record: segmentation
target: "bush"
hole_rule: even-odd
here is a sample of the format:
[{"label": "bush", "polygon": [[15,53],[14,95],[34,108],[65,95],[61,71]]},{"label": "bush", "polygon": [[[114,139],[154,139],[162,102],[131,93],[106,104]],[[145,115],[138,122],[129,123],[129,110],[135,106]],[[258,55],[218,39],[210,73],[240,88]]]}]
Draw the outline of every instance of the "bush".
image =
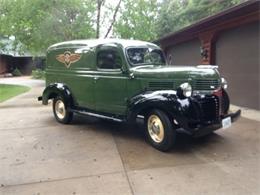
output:
[{"label": "bush", "polygon": [[22,75],[19,69],[17,68],[16,68],[12,71],[12,75],[15,76],[22,76]]},{"label": "bush", "polygon": [[45,79],[45,71],[40,69],[35,69],[37,70],[32,70],[32,78],[35,79]]}]

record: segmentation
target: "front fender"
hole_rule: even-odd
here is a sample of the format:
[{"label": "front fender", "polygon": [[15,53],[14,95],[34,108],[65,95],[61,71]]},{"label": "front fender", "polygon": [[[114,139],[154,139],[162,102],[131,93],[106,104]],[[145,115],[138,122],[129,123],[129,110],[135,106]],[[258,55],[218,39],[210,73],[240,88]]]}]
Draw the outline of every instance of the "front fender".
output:
[{"label": "front fender", "polygon": [[73,97],[71,92],[69,88],[69,87],[62,83],[53,83],[48,86],[47,86],[43,92],[42,98],[42,102],[45,106],[46,105],[48,104],[48,100],[56,97],[59,96],[63,97],[66,104],[70,106],[73,104]]},{"label": "front fender", "polygon": [[197,109],[193,109],[193,105],[190,99],[189,98],[181,99],[177,96],[176,91],[172,90],[162,90],[158,91],[147,91],[135,96],[129,100],[127,115],[127,120],[130,122],[134,122],[138,114],[144,114],[148,111],[152,109],[159,109],[167,113],[171,118],[171,119],[175,119],[179,124],[183,128],[187,127],[189,121],[193,119],[191,118],[195,118],[194,111]]}]

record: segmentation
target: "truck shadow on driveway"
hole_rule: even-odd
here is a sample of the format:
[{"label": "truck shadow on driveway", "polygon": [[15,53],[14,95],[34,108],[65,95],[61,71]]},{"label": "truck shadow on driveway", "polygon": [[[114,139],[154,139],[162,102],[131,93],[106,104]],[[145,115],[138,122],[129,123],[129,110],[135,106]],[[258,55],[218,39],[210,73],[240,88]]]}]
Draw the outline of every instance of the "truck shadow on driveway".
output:
[{"label": "truck shadow on driveway", "polygon": [[248,152],[253,148],[253,151],[257,150],[253,145],[248,147],[243,144],[238,145],[237,141],[232,140],[231,134],[227,131],[218,133],[213,133],[205,137],[199,138],[193,138],[185,134],[179,133],[177,135],[175,147],[170,151],[166,153],[156,150],[145,141],[144,131],[141,124],[131,126],[124,124],[116,123],[80,116],[76,116],[73,121],[73,125],[86,125],[98,131],[102,129],[106,129],[112,134],[119,153],[126,170],[135,170],[173,166],[180,166],[185,165],[207,163],[211,162],[231,160],[249,154]]}]

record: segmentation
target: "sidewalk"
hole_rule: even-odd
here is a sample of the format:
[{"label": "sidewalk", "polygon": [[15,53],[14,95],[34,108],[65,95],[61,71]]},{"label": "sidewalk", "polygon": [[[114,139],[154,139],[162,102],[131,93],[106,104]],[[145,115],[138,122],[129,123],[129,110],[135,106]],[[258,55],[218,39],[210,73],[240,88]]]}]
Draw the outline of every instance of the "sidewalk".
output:
[{"label": "sidewalk", "polygon": [[231,105],[230,108],[231,111],[235,111],[239,109],[241,109],[241,116],[245,118],[253,120],[258,121],[260,122],[260,111],[258,110],[256,110],[244,107],[240,107],[235,105]]},{"label": "sidewalk", "polygon": [[27,86],[32,87],[42,86],[45,82],[44,80],[32,79],[31,80],[31,76],[22,76],[18,77],[10,77],[0,78],[0,83],[3,84],[8,84],[19,85],[23,85]]}]

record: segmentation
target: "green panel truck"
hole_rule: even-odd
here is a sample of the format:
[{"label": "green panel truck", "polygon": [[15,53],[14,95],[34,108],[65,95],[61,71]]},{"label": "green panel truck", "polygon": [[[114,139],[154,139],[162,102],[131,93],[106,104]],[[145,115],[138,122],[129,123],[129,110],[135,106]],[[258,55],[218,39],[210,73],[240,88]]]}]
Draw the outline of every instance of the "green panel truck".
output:
[{"label": "green panel truck", "polygon": [[48,100],[53,99],[53,113],[58,122],[66,124],[71,122],[74,113],[92,116],[118,122],[135,123],[138,118],[143,118],[146,136],[152,146],[161,151],[167,151],[173,146],[176,140],[176,132],[181,131],[194,136],[204,136],[218,129],[230,127],[232,123],[240,116],[241,110],[231,113],[229,109],[229,98],[226,91],[227,83],[225,79],[220,76],[216,66],[205,65],[191,66],[176,66],[168,65],[161,48],[152,43],[134,40],[112,39],[100,39],[96,40],[80,40],[64,42],[50,46],[47,51],[46,86],[42,96],[38,98],[44,105],[48,105]]}]

